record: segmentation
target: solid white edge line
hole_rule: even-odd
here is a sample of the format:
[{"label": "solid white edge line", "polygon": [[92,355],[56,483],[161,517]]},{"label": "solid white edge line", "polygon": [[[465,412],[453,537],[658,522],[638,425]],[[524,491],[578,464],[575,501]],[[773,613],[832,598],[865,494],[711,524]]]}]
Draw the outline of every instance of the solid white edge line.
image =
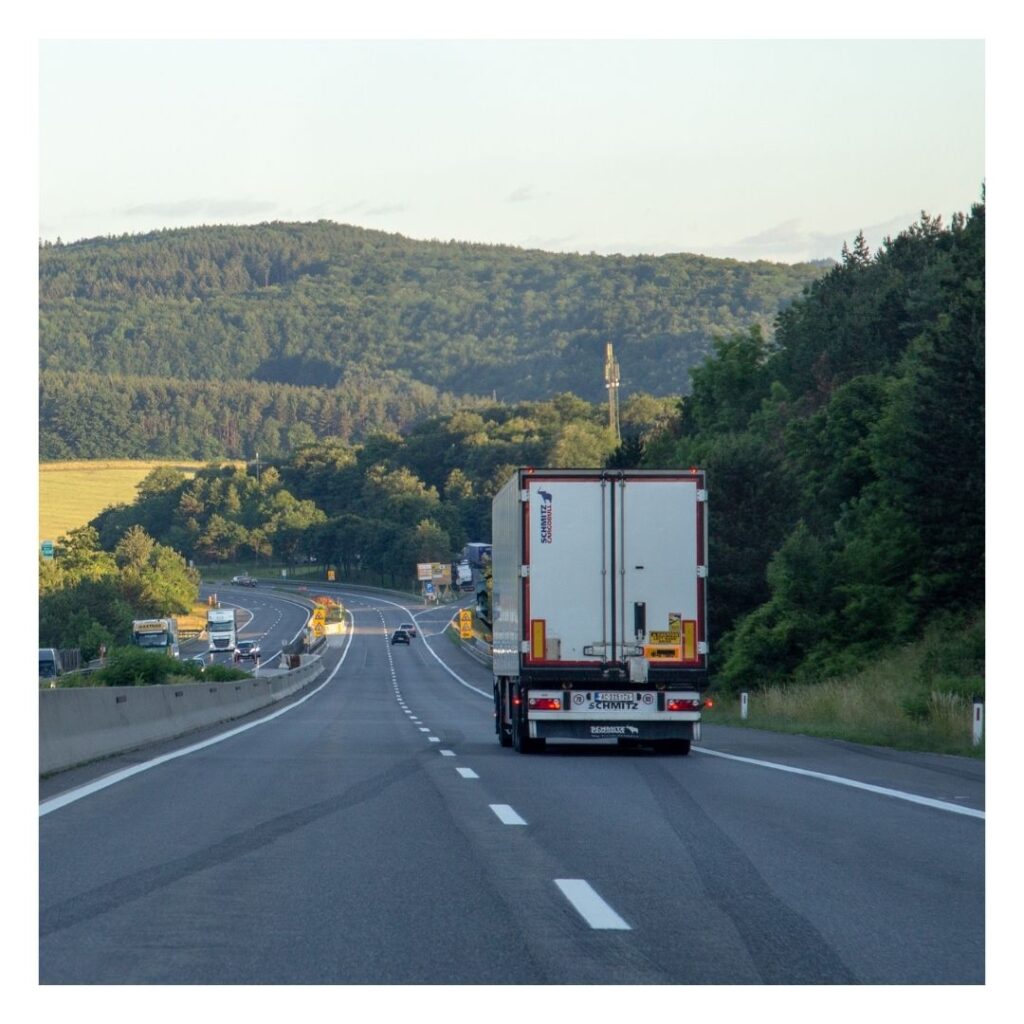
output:
[{"label": "solid white edge line", "polygon": [[816,779],[926,806],[948,812],[981,819],[985,819],[985,812],[939,800],[883,787],[829,774],[726,753],[695,745],[691,748],[695,752]]},{"label": "solid white edge line", "polygon": [[489,807],[502,823],[508,825],[526,825],[527,823],[510,805],[504,804],[490,804]]},{"label": "solid white edge line", "polygon": [[555,879],[555,883],[575,909],[593,929],[614,930],[632,930],[630,926],[600,897],[589,883],[582,879]]},{"label": "solid white edge line", "polygon": [[217,735],[209,739],[169,753],[111,774],[88,784],[42,802],[39,806],[40,817],[135,775],[169,761],[198,751],[273,720],[303,704],[329,684],[340,669],[348,653],[354,633],[354,620],[346,609],[350,619],[350,627],[345,648],[336,666],[327,679],[311,692],[288,706],[258,720]]},{"label": "solid white edge line", "polygon": [[[855,781],[841,777],[719,752],[694,744],[692,750],[696,752],[802,775],[907,801],[966,816],[985,819],[985,812],[919,796]],[[465,681],[438,656],[423,636],[425,647],[444,669],[462,685],[488,699],[492,699],[492,694],[484,692]],[[370,597],[367,599],[397,607],[416,622],[419,616],[440,609],[431,607],[414,616],[406,606],[383,598]]]}]

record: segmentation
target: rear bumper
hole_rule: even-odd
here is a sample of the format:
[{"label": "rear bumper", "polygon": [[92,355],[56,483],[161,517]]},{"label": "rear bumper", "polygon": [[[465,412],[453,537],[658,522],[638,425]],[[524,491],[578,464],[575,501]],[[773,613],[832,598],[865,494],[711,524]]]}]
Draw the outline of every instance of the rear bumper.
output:
[{"label": "rear bumper", "polygon": [[528,719],[529,737],[540,739],[553,739],[596,740],[619,739],[651,741],[683,739],[696,741],[700,739],[701,720],[681,720],[679,715],[663,716],[646,715],[641,718],[619,719],[599,719],[568,715],[559,717],[545,715]]}]

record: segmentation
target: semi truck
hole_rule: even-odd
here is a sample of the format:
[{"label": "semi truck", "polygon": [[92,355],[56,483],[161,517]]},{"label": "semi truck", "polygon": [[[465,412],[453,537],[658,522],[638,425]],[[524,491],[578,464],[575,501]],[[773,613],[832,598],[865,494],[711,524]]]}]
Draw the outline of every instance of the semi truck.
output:
[{"label": "semi truck", "polygon": [[708,685],[707,600],[707,492],[703,470],[587,470],[519,468],[495,496],[492,505],[492,616],[495,725],[500,744],[525,753],[543,748],[546,741],[616,741],[621,745],[652,746],[685,755],[700,735],[703,694]]},{"label": "semi truck", "polygon": [[177,631],[177,621],[174,617],[137,620],[133,620],[132,627],[132,643],[144,649],[165,654],[177,658],[180,654]]},{"label": "semi truck", "polygon": [[213,607],[208,609],[207,620],[208,648],[210,652],[232,652],[236,649],[237,633],[236,609],[232,608]]},{"label": "semi truck", "polygon": [[468,592],[474,590],[473,572],[468,560],[465,559],[453,565],[454,574],[453,578],[459,590],[464,592]]},{"label": "semi truck", "polygon": [[470,565],[478,569],[482,568],[484,560],[490,558],[492,554],[492,545],[481,542],[472,542],[465,546],[462,553],[462,559],[468,561]]}]

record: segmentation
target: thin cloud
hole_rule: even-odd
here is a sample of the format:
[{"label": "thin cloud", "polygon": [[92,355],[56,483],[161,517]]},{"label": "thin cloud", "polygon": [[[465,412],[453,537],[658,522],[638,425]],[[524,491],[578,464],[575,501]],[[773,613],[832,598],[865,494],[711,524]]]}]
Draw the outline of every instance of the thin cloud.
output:
[{"label": "thin cloud", "polygon": [[406,211],[407,207],[405,203],[401,204],[395,204],[372,207],[366,209],[366,214],[370,216],[381,216],[393,213]]},{"label": "thin cloud", "polygon": [[[560,236],[529,236],[518,243],[521,247],[534,249],[553,250],[562,250],[579,237],[575,234]],[[578,251],[578,247],[574,246],[570,251]]]},{"label": "thin cloud", "polygon": [[539,197],[532,185],[525,185],[516,189],[505,198],[507,202],[514,203],[534,201]]},{"label": "thin cloud", "polygon": [[807,230],[799,219],[790,219],[730,244],[707,247],[703,251],[710,255],[731,257],[744,260],[761,259],[786,262],[832,258],[837,259],[844,243],[851,244],[860,230],[872,249],[878,248],[886,236],[894,236],[914,222],[915,216],[907,214],[876,224],[850,227],[838,232],[826,232]]},{"label": "thin cloud", "polygon": [[245,216],[273,211],[277,206],[275,202],[226,199],[191,199],[168,202],[150,202],[123,208],[118,212],[125,216],[134,217],[156,216],[177,218],[184,217],[224,217]]}]

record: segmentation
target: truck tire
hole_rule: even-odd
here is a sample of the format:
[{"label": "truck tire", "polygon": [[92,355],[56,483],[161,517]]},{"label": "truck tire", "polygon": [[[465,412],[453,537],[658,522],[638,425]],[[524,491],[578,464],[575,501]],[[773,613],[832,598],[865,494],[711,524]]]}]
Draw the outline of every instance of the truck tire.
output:
[{"label": "truck tire", "polygon": [[682,756],[686,756],[690,754],[691,748],[691,739],[674,739],[664,741],[662,749],[667,753]]},{"label": "truck tire", "polygon": [[512,726],[512,744],[519,753],[531,753],[543,749],[544,741],[530,738],[528,724],[524,709],[521,714],[514,712]]},{"label": "truck tire", "polygon": [[512,743],[518,753],[528,753],[531,749],[529,742],[528,729],[525,720],[516,712],[514,712],[512,722]]},{"label": "truck tire", "polygon": [[495,685],[494,690],[495,712],[495,727],[501,747],[512,747],[513,739],[511,726],[505,723],[503,719],[503,708],[504,704],[503,695],[504,683]]}]

